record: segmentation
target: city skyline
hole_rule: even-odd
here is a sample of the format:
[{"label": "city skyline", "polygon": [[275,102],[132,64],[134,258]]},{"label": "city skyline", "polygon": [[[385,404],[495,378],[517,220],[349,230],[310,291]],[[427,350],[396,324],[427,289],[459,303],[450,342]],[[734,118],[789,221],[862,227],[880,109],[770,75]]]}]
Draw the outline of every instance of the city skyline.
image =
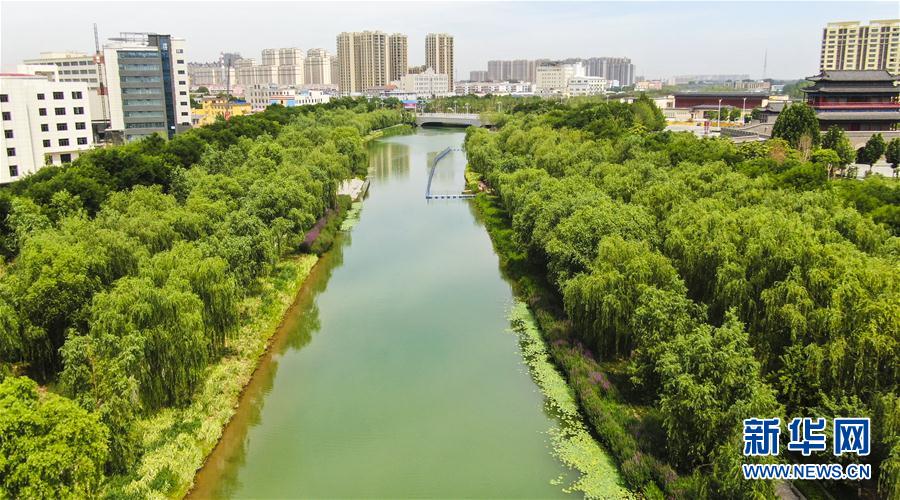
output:
[{"label": "city skyline", "polygon": [[[387,33],[400,32],[409,36],[409,66],[425,63],[424,42],[427,32],[447,32],[455,37],[455,71],[459,80],[474,70],[486,70],[488,60],[588,57],[630,57],[635,65],[635,74],[651,78],[690,73],[749,73],[751,77],[798,78],[816,73],[823,25],[831,21],[897,18],[895,2],[824,2],[811,9],[809,2],[791,3],[734,2],[716,5],[715,9],[697,2],[615,3],[571,3],[560,9],[560,4],[538,3],[517,4],[495,3],[424,3],[411,8],[411,3],[299,3],[253,3],[254,12],[278,7],[280,16],[265,19],[266,27],[252,25],[239,38],[234,35],[236,9],[211,10],[206,2],[180,2],[177,17],[167,15],[173,11],[160,2],[141,12],[140,20],[118,21],[144,2],[121,4],[89,4],[45,3],[53,8],[36,9],[23,2],[2,2],[1,70],[12,71],[16,65],[45,51],[68,51],[93,52],[92,23],[97,22],[102,41],[123,31],[169,32],[186,39],[191,62],[215,61],[221,51],[255,54],[268,47],[324,48],[335,52],[335,37],[342,31],[380,30]],[[763,76],[763,58],[768,48],[767,72]],[[703,26],[695,23],[702,12]],[[40,26],[55,26],[51,31]]]}]

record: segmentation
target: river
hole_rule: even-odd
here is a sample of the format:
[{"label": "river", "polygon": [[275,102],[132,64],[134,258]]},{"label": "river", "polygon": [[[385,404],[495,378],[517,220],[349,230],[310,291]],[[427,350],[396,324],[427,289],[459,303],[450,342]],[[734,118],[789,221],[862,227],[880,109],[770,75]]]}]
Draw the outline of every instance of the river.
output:
[{"label": "river", "polygon": [[[509,333],[508,314],[514,298],[509,284],[503,279],[488,235],[468,200],[425,201],[429,160],[446,146],[461,147],[464,135],[460,129],[420,129],[416,134],[379,139],[369,145],[371,189],[358,222],[315,267],[243,397],[236,414],[204,468],[198,474],[192,495],[198,498],[371,497],[559,497],[578,474],[556,459],[548,431],[561,425],[524,364],[516,335]],[[460,191],[464,183],[465,153],[456,150],[439,162],[433,184],[434,192]]]}]

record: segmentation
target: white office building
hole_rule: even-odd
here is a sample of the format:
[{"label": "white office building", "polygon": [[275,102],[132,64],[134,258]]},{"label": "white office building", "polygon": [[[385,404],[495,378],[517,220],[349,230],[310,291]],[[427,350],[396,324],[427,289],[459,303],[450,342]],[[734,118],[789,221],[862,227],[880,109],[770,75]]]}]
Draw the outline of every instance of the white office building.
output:
[{"label": "white office building", "polygon": [[42,52],[39,57],[25,60],[17,68],[18,73],[39,75],[46,76],[53,81],[62,82],[85,82],[88,87],[88,98],[93,124],[92,128],[95,135],[100,133],[108,126],[109,114],[100,90],[100,85],[102,81],[102,72],[97,63],[94,55],[75,52]]},{"label": "white office building", "polygon": [[91,123],[92,119],[87,82],[60,82],[52,81],[43,76],[15,74],[0,74],[0,111],[2,115],[3,139],[0,148],[0,184],[15,181],[50,164],[58,165],[68,163],[77,158],[80,153],[91,148],[94,144]]},{"label": "white office building", "polygon": [[449,75],[437,73],[430,67],[423,72],[415,74],[407,74],[394,83],[398,89],[408,93],[413,93],[422,96],[434,96],[447,95],[451,84]]},{"label": "white office building", "polygon": [[246,87],[245,91],[245,99],[251,106],[252,112],[257,112],[264,111],[269,105],[278,104],[286,107],[303,106],[319,104],[323,104],[330,101],[331,96],[320,91],[299,89],[294,86],[281,86],[274,84],[257,84]]},{"label": "white office building", "polygon": [[536,68],[536,92],[544,94],[562,94],[566,92],[569,80],[575,77],[585,77],[585,69],[582,63],[578,62],[571,64],[553,64],[540,66]]},{"label": "white office building", "polygon": [[574,76],[568,79],[565,94],[570,97],[600,95],[604,93],[609,86],[609,82],[606,78],[597,76]]}]

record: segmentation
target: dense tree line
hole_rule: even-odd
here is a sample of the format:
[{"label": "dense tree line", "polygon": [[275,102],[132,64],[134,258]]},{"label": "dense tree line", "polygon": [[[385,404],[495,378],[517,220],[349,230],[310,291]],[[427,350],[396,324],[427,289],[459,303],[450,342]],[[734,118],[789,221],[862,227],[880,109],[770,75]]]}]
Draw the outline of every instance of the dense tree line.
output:
[{"label": "dense tree line", "polygon": [[[603,411],[589,412],[601,437],[618,458],[629,485],[646,493],[659,489],[667,496],[726,498],[773,495],[771,483],[740,479],[742,419],[751,417],[870,416],[874,425],[873,454],[858,459],[875,465],[883,496],[900,495],[900,400],[896,394],[900,367],[900,228],[897,224],[898,188],[896,181],[875,176],[864,181],[829,180],[829,169],[848,163],[843,134],[830,130],[824,141],[838,157],[812,154],[822,141],[801,106],[790,113],[800,128],[787,131],[788,138],[737,146],[725,139],[700,139],[689,133],[666,132],[659,112],[639,101],[634,104],[600,103],[577,104],[529,103],[503,119],[497,132],[469,128],[465,144],[470,164],[492,186],[510,220],[515,239],[530,266],[544,273],[561,302],[572,328],[559,341],[586,345],[584,365],[595,355],[609,365],[625,364],[627,392],[633,404],[651,408],[645,419],[663,434],[653,449],[636,450],[626,428],[612,429]],[[674,482],[659,461],[673,465],[683,478]],[[605,404],[592,393],[581,397],[583,404]],[[835,461],[824,454],[818,462]]]},{"label": "dense tree line", "polygon": [[[222,356],[240,319],[239,303],[286,253],[297,252],[305,234],[337,203],[337,184],[368,169],[364,138],[370,131],[409,121],[405,113],[365,99],[339,99],[329,105],[289,109],[275,106],[260,114],[235,118],[181,134],[168,142],[156,136],[134,143],[91,151],[66,167],[49,167],[0,191],[0,237],[8,264],[0,270],[0,481],[0,496],[84,496],[98,492],[106,474],[126,472],[142,453],[134,422],[160,409],[187,405],[202,380],[205,368]],[[30,379],[53,386],[60,394],[41,394]]]}]

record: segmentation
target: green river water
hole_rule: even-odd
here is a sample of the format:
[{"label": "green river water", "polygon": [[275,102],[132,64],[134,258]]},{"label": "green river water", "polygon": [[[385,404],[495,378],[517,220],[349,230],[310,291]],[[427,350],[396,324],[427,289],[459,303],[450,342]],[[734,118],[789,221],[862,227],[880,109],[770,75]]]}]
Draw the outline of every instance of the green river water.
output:
[{"label": "green river water", "polygon": [[[446,147],[461,147],[464,135],[461,130],[421,129],[414,135],[383,138],[370,144],[370,193],[363,205],[360,222],[317,264],[246,391],[235,416],[204,468],[198,474],[192,496],[197,498],[474,497],[518,497],[549,498],[572,495],[563,491],[581,476],[558,458],[551,435],[564,424],[539,388],[523,360],[519,338],[508,330],[513,297],[510,285],[503,279],[488,235],[469,201],[425,201],[424,196],[430,158]],[[455,150],[438,164],[432,190],[459,192],[464,184],[465,154]],[[607,496],[621,496],[623,491],[612,477]]]}]

